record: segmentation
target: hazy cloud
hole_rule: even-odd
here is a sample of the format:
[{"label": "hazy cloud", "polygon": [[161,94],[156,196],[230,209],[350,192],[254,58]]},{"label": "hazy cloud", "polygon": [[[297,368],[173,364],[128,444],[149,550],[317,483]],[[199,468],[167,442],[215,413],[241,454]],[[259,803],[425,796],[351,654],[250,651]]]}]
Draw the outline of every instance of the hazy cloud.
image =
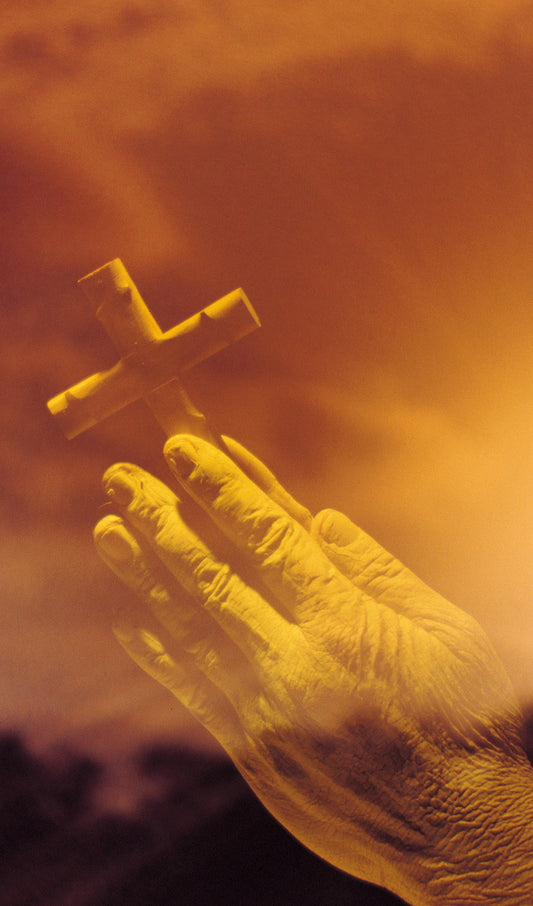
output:
[{"label": "hazy cloud", "polygon": [[[1,356],[3,444],[4,525],[17,532],[11,552],[10,596],[2,615],[8,662],[5,711],[37,723],[44,703],[60,721],[88,687],[82,714],[111,728],[135,709],[126,691],[132,674],[106,647],[103,682],[92,669],[107,633],[109,586],[90,555],[89,529],[100,503],[99,476],[111,459],[132,459],[162,471],[158,436],[147,431],[141,406],[67,445],[44,409],[45,399],[115,359],[74,281],[115,255],[122,256],[164,327],[242,284],[261,313],[263,331],[189,375],[190,385],[221,427],[264,455],[301,497],[317,508],[333,503],[364,523],[442,590],[473,611],[492,629],[523,696],[531,696],[531,644],[523,627],[531,624],[531,401],[533,123],[531,111],[533,5],[503,0],[474,7],[463,2],[401,3],[288,3],[259,9],[244,3],[92,3],[75,7],[64,2],[11,4],[0,25],[2,232],[3,351]],[[69,641],[54,661],[56,635]],[[509,603],[502,629],[501,600]],[[168,716],[161,704],[154,723]],[[134,723],[151,720],[135,711]]]}]

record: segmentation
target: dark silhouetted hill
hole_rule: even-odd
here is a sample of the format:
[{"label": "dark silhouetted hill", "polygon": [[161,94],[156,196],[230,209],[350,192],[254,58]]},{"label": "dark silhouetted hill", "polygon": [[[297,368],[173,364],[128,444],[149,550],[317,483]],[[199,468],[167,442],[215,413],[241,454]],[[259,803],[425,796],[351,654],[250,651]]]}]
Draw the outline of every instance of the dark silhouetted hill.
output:
[{"label": "dark silhouetted hill", "polygon": [[[114,809],[112,800],[103,807],[98,795],[105,783],[105,767],[90,758],[65,753],[47,759],[34,755],[16,733],[0,736],[0,898],[3,906],[176,906],[180,904],[219,906],[354,906],[394,906],[402,901],[380,889],[358,882],[329,866],[301,846],[266,812],[227,759],[158,742],[132,756],[133,806],[129,812]],[[533,752],[533,709],[525,721],[524,738],[531,759]]]}]

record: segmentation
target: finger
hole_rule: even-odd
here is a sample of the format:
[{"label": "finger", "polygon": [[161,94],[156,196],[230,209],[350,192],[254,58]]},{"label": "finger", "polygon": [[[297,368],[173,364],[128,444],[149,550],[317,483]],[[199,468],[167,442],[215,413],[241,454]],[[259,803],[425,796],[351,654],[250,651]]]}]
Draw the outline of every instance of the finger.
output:
[{"label": "finger", "polygon": [[259,692],[258,680],[239,648],[208,613],[188,598],[183,590],[150,549],[140,543],[118,516],[108,516],[99,522],[94,531],[95,543],[100,556],[119,578],[141,598],[168,631],[192,657],[199,668],[209,677],[212,682],[224,691],[238,710]]},{"label": "finger", "polygon": [[244,473],[273,500],[283,508],[294,519],[309,530],[312,522],[312,515],[309,510],[293,498],[283,487],[272,472],[256,457],[240,444],[231,438],[223,436],[223,440],[230,455]]},{"label": "finger", "polygon": [[460,621],[469,620],[468,616],[428,586],[370,536],[357,526],[346,515],[331,509],[321,511],[314,519],[311,532],[332,562],[357,588],[391,609],[406,616],[428,629],[434,629],[436,619],[455,625]]},{"label": "finger", "polygon": [[222,452],[201,439],[188,435],[180,435],[167,442],[165,449],[167,460],[177,478],[198,503],[206,510],[221,530],[248,558],[258,572],[263,582],[292,614],[298,623],[313,618],[318,610],[323,610],[324,600],[333,601],[340,607],[349,599],[353,603],[353,586],[337,570],[305,529],[259,488]]},{"label": "finger", "polygon": [[159,559],[178,582],[217,622],[234,641],[262,677],[267,675],[272,663],[277,662],[287,649],[290,633],[287,621],[254,589],[249,586],[230,567],[228,563],[218,558],[191,527],[181,517],[179,503],[170,489],[144,471],[134,466],[125,464],[112,467],[104,477],[104,484],[115,500],[120,502],[123,516],[129,525],[144,538]]},{"label": "finger", "polygon": [[244,738],[242,727],[236,712],[222,692],[207,679],[191,660],[183,656],[183,660],[175,660],[166,650],[157,636],[145,629],[132,627],[125,624],[118,624],[113,628],[116,638],[127,653],[145,672],[170,691],[216,738],[229,754],[241,748]]}]

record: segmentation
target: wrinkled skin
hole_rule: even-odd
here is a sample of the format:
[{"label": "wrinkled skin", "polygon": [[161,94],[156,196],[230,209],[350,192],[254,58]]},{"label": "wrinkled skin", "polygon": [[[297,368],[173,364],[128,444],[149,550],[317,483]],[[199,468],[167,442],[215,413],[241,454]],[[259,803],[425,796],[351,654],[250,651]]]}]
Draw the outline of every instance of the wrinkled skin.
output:
[{"label": "wrinkled skin", "polygon": [[[103,482],[120,515],[104,517],[94,532],[99,552],[115,572],[148,606],[119,619],[114,631],[125,650],[149,674],[169,689],[219,740],[259,798],[279,821],[314,852],[352,875],[384,886],[413,903],[523,903],[533,901],[532,842],[527,829],[533,822],[531,773],[520,743],[520,714],[510,683],[484,632],[472,618],[440,597],[343,515],[328,509],[314,518],[282,489],[265,467],[235,442],[226,441],[232,459],[200,439],[180,436],[166,443],[167,462],[181,486],[178,498],[168,487],[133,464],[113,465]],[[202,525],[191,511],[190,497],[209,515]],[[511,849],[515,859],[510,878],[507,868]]]}]

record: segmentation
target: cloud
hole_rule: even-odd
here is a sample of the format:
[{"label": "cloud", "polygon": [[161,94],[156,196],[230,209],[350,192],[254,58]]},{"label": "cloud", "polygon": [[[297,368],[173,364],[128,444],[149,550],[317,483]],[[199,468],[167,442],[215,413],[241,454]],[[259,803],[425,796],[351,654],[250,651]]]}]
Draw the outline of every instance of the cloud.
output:
[{"label": "cloud", "polygon": [[[530,532],[531,336],[533,133],[529,99],[531,6],[506,2],[471,4],[417,3],[292,3],[260,8],[230,0],[221,4],[13,4],[0,29],[3,114],[0,131],[2,193],[3,386],[10,389],[2,398],[5,525],[16,532],[22,610],[5,605],[6,645],[22,657],[20,625],[24,622],[36,679],[17,702],[34,718],[33,694],[42,702],[54,687],[75,684],[68,706],[90,685],[84,719],[105,714],[111,731],[121,709],[107,687],[99,694],[92,664],[107,627],[107,598],[113,595],[100,572],[95,585],[89,577],[89,529],[100,503],[99,476],[112,459],[133,459],[161,471],[160,440],[140,406],[67,445],[43,408],[46,398],[113,361],[115,354],[75,286],[76,279],[119,253],[164,327],[242,284],[261,314],[263,330],[187,376],[188,385],[221,428],[254,447],[312,507],[335,504],[348,511],[437,585],[498,629],[510,583],[515,607],[498,637],[526,695],[532,692],[526,670],[530,645],[522,627],[531,620]],[[51,662],[55,639],[66,627],[91,653],[73,680],[73,646],[63,661]],[[58,570],[57,606],[45,630],[29,602],[44,601]],[[71,600],[91,609],[87,594],[100,601],[89,630]],[[109,652],[109,676],[123,676]]]},{"label": "cloud", "polygon": [[[59,2],[42,5],[40,11],[21,4],[4,21],[0,56],[4,105],[2,145],[17,156],[34,156],[33,175],[44,179],[40,219],[33,211],[34,247],[27,241],[30,261],[38,244],[50,261],[62,247],[74,256],[76,248],[90,244],[90,231],[97,229],[102,247],[118,241],[146,266],[176,256],[185,262],[201,254],[188,235],[188,213],[174,202],[171,218],[164,199],[156,193],[140,157],[127,153],[130,143],[158,144],[172,111],[180,111],[186,99],[199,92],[255,93],[255,84],[271,77],[280,86],[292,79],[291,70],[314,61],[331,62],[355,54],[377,54],[376,61],[393,51],[429,63],[446,61],[470,68],[491,62],[495,42],[500,35],[527,36],[524,7],[520,4],[487,3],[475,10],[463,3],[431,2],[421,17],[419,3],[390,4],[312,3],[255,8],[234,0],[218,5],[216,15],[209,3],[102,3],[94,1],[75,9]],[[143,238],[149,230],[153,238],[148,256]],[[514,28],[513,10],[519,18],[521,28]],[[4,171],[4,184],[14,178]]]}]

